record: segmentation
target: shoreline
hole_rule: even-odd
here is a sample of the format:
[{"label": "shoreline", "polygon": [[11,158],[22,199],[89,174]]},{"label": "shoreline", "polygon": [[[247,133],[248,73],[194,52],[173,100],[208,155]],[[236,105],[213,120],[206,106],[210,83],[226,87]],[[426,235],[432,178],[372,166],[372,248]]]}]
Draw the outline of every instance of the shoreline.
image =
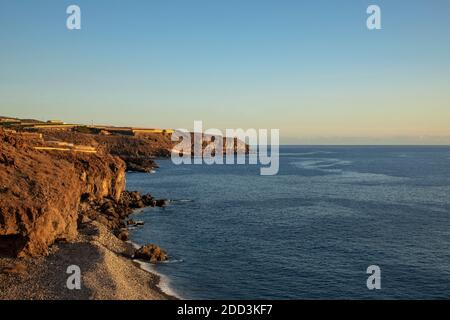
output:
[{"label": "shoreline", "polygon": [[[93,299],[104,300],[177,299],[161,291],[159,286],[160,276],[141,269],[132,260],[135,250],[123,241],[128,240],[130,216],[139,208],[165,206],[168,200],[153,198],[150,194],[142,195],[138,192],[126,191],[126,163],[119,157],[112,155],[107,148],[115,148],[116,153],[123,149],[122,143],[130,137],[108,137],[103,147],[98,146],[98,152],[94,154],[35,150],[35,146],[48,144],[41,134],[28,135],[0,129],[0,152],[2,156],[0,163],[0,176],[2,180],[0,203],[0,300],[86,300]],[[129,145],[123,153],[139,150],[149,152],[161,146],[146,144],[145,140],[134,139],[135,145]],[[96,136],[86,136],[73,132],[73,141],[57,142],[63,144],[88,142]],[[80,271],[81,288],[69,289],[68,280],[76,278],[73,269]],[[144,259],[164,260],[167,256],[154,257],[151,250]],[[154,165],[153,161],[141,165]],[[158,248],[160,254],[164,253]]]},{"label": "shoreline", "polygon": [[[116,230],[96,219],[92,219],[84,213],[80,212],[77,238],[71,241],[58,241],[49,247],[49,256],[44,256],[19,258],[0,254],[0,300],[178,300],[183,299],[170,286],[170,280],[155,270],[152,263],[134,258],[135,250],[141,248],[140,244],[134,243],[128,239],[121,239]],[[133,207],[133,201],[122,207],[124,214],[117,221],[121,221],[124,226],[121,230],[128,233],[139,226],[129,225],[125,221],[132,220],[133,216],[154,205],[147,205],[143,207]],[[80,267],[82,288],[78,290],[69,290],[66,284],[69,276],[67,268],[74,265]],[[125,190],[123,194],[138,194],[140,200],[145,196]],[[102,214],[101,209],[98,214]]]},{"label": "shoreline", "polygon": [[[169,277],[155,270],[155,266],[154,264],[137,259],[133,259],[133,261],[137,267],[144,271],[154,275],[158,277],[159,279],[156,285],[161,291],[163,293],[169,296],[178,300],[182,300],[184,299],[175,289],[170,286],[170,281]],[[149,172],[129,171],[126,173],[138,174],[145,173],[149,175],[157,174],[156,169]],[[130,218],[142,212],[145,208],[141,208],[133,210],[129,217]],[[128,243],[134,247],[134,249],[138,249],[144,244],[139,244],[129,240],[125,242]],[[129,232],[132,233],[135,228],[139,228],[139,226],[133,226],[132,228],[128,227]],[[158,157],[153,160],[167,160],[167,157]],[[160,168],[158,166],[153,169]]]},{"label": "shoreline", "polygon": [[[156,199],[150,194],[126,191],[126,172],[156,173],[156,160],[167,159],[174,145],[169,135],[163,132],[140,135],[127,135],[120,132],[98,132],[82,126],[76,126],[67,130],[57,130],[37,129],[30,133],[21,125],[25,120],[17,119],[15,128],[0,126],[0,177],[2,181],[0,188],[0,299],[177,299],[163,291],[175,292],[151,265],[143,270],[132,261],[135,255],[146,261],[159,262],[168,259],[166,252],[154,244],[146,244],[137,250],[132,250],[125,244],[134,225],[130,218],[137,210],[146,207],[165,207],[170,201],[166,199]],[[66,283],[71,273],[66,270],[73,265],[81,267],[83,283],[88,287],[83,291],[68,291]],[[246,144],[235,142],[236,151]],[[26,118],[25,122],[40,123]],[[150,284],[144,288],[142,284]]]},{"label": "shoreline", "polygon": [[[162,277],[156,273],[140,268],[132,258],[132,249],[131,245],[116,238],[106,227],[95,221],[90,221],[81,229],[79,236],[75,242],[63,242],[53,245],[49,256],[25,259],[0,257],[0,270],[8,267],[13,271],[0,273],[0,300],[156,300],[177,300],[181,298],[165,293],[161,285]],[[67,274],[67,267],[73,265],[79,266],[81,271],[81,290],[68,290],[66,283],[70,274]]]},{"label": "shoreline", "polygon": [[[139,259],[132,259],[132,260],[138,268],[156,276],[160,279],[155,285],[165,294],[178,300],[182,300],[185,299],[170,286],[170,278],[167,276],[155,270],[155,265],[151,263],[143,261]],[[126,241],[126,242],[134,247],[134,249],[138,249],[142,246],[130,240]]]},{"label": "shoreline", "polygon": [[142,260],[134,259],[133,261],[137,266],[139,268],[144,271],[152,274],[159,278],[157,284],[156,282],[156,287],[164,294],[176,300],[183,300],[185,299],[170,286],[170,278],[159,272],[155,270],[155,266],[150,263],[141,261]]}]

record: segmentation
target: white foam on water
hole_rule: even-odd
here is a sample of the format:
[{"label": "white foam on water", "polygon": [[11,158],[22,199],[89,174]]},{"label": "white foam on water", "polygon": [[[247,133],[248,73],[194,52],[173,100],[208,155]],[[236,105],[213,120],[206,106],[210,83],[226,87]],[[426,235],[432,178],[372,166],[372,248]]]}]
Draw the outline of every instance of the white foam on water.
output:
[{"label": "white foam on water", "polygon": [[310,151],[312,152],[296,153],[294,154],[297,155],[310,155],[327,154],[332,154],[337,152],[327,151]]},{"label": "white foam on water", "polygon": [[291,164],[299,168],[307,170],[315,170],[332,174],[338,174],[338,180],[334,182],[341,182],[345,183],[354,182],[379,183],[392,182],[396,181],[405,180],[405,178],[376,173],[362,172],[353,171],[342,168],[337,168],[334,166],[348,166],[352,164],[352,161],[343,160],[339,159],[331,159],[319,158],[317,159],[313,159],[291,162]]},{"label": "white foam on water", "polygon": [[316,155],[333,154],[337,152],[325,151],[312,151],[310,152],[299,152],[301,153],[293,152],[280,152],[279,155],[282,156],[307,156]]},{"label": "white foam on water", "polygon": [[293,162],[291,164],[302,169],[311,170],[316,170],[333,173],[336,172],[341,172],[344,170],[337,168],[332,167],[339,166],[346,166],[351,164],[353,162],[339,159],[308,159],[310,160],[305,160]]},{"label": "white foam on water", "polygon": [[341,176],[341,178],[346,180],[346,182],[377,182],[375,183],[390,182],[404,180],[405,178],[387,175],[386,174],[364,173],[352,171],[344,171]]},{"label": "white foam on water", "polygon": [[157,285],[158,288],[163,292],[168,295],[175,297],[179,299],[183,299],[170,285],[170,279],[166,276],[156,271],[156,269],[153,264],[134,259],[133,261],[139,264],[140,268],[145,271],[152,273],[158,276],[160,279]]},{"label": "white foam on water", "polygon": [[134,249],[138,249],[142,247],[140,245],[129,240],[125,242],[128,243],[132,245]]},{"label": "white foam on water", "polygon": [[188,203],[193,202],[193,200],[187,199],[175,199],[170,201],[172,202],[170,203],[175,203],[173,204],[180,203]]},{"label": "white foam on water", "polygon": [[170,259],[168,260],[159,262],[159,263],[164,264],[168,264],[177,263],[184,262],[184,260],[182,259]]}]

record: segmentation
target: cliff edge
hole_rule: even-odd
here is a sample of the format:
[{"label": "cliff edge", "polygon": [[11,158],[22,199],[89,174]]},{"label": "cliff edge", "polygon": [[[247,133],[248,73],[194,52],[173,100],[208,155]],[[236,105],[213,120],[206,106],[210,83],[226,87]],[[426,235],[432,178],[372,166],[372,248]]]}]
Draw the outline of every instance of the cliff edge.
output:
[{"label": "cliff edge", "polygon": [[97,153],[93,154],[70,152],[40,151],[34,148],[34,142],[21,135],[0,130],[0,255],[24,257],[29,256],[48,255],[48,246],[58,240],[72,241],[78,236],[77,223],[81,196],[87,195],[95,200],[110,198],[118,201],[125,187],[125,165],[122,160],[106,153]]}]

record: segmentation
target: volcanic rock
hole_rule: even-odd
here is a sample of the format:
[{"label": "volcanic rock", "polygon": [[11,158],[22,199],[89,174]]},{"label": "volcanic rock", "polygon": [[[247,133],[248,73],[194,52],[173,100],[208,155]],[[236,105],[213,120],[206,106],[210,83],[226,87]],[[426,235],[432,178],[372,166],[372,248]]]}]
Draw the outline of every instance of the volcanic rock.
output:
[{"label": "volcanic rock", "polygon": [[146,260],[152,262],[166,261],[168,258],[167,253],[155,244],[150,244],[143,246],[135,251],[134,258],[139,259]]},{"label": "volcanic rock", "polygon": [[81,154],[70,152],[56,152],[38,151],[21,136],[6,132],[0,131],[0,178],[2,189],[0,200],[0,251],[15,256],[26,256],[47,255],[49,246],[57,240],[63,240],[72,241],[77,235],[77,222],[81,199],[102,199],[107,197],[118,201],[125,187],[125,164],[119,158],[106,154]]}]

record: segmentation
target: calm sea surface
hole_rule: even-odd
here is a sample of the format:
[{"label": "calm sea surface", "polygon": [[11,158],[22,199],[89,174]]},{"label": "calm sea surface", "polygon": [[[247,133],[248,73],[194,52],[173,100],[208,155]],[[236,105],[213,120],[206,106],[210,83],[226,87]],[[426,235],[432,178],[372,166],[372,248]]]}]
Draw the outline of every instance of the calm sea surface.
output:
[{"label": "calm sea surface", "polygon": [[[160,160],[156,175],[133,173],[127,174],[127,189],[151,193],[158,198],[168,198],[175,201],[165,209],[145,209],[133,218],[146,221],[146,225],[132,231],[132,240],[138,244],[155,243],[167,250],[171,258],[170,262],[157,265],[155,270],[167,278],[170,286],[180,297],[194,299],[226,299],[375,298],[450,298],[450,147],[293,147],[280,147],[280,173],[275,176],[260,176],[257,165],[175,165],[169,160]],[[366,286],[366,268],[372,264],[381,267],[381,290],[369,291]]]}]

